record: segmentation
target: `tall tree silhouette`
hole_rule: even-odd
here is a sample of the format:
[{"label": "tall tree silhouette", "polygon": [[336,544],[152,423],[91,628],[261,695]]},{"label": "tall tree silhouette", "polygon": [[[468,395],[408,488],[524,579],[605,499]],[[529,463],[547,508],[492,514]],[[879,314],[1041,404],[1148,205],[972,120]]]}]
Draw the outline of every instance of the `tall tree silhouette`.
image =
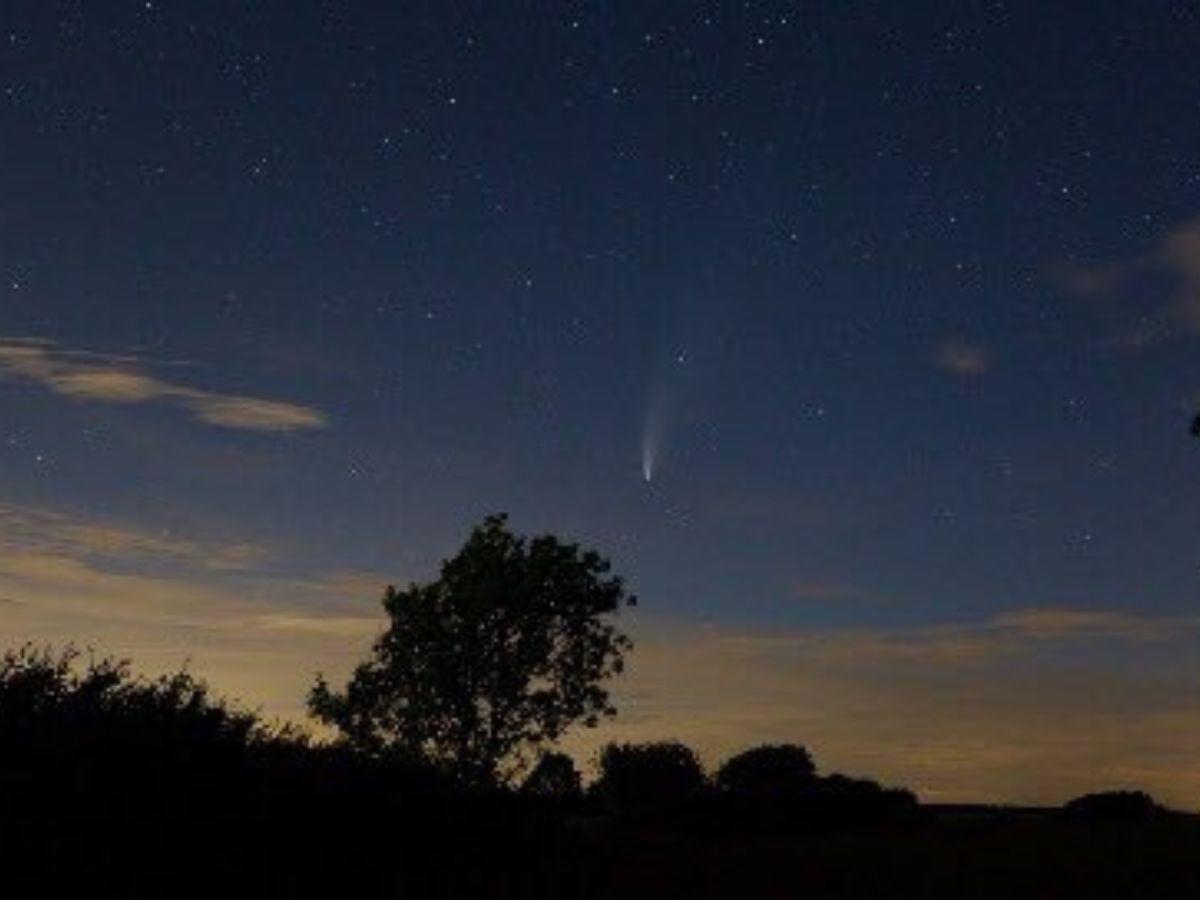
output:
[{"label": "tall tree silhouette", "polygon": [[590,727],[616,712],[602,682],[623,670],[623,654],[632,644],[609,619],[622,606],[636,602],[602,556],[549,535],[526,539],[510,532],[503,514],[486,517],[455,557],[443,562],[438,580],[400,590],[388,586],[382,602],[391,624],[375,643],[370,659],[358,666],[343,693],[334,691],[320,675],[309,695],[309,710],[318,720],[337,727],[348,742],[366,752],[409,754],[430,760],[470,785],[505,781],[523,769],[530,752],[557,739],[576,721]]}]

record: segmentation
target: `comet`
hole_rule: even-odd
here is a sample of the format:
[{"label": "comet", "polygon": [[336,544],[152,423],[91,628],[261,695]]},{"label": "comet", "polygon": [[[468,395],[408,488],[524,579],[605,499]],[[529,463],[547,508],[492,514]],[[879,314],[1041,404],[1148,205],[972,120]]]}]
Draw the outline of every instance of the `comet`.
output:
[{"label": "comet", "polygon": [[648,407],[642,431],[641,460],[643,481],[648,484],[653,481],[657,463],[662,447],[666,424],[665,397],[661,391],[656,391]]},{"label": "comet", "polygon": [[654,459],[654,450],[649,444],[643,445],[642,460],[642,470],[643,478],[646,483],[651,483],[653,479]]}]

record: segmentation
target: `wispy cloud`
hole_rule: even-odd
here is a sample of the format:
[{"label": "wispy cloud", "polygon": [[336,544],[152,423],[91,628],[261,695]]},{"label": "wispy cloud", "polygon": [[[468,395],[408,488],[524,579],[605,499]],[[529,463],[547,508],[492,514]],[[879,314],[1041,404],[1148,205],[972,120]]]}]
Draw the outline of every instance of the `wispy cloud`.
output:
[{"label": "wispy cloud", "polygon": [[313,407],[255,397],[208,391],[165,380],[144,371],[144,362],[137,357],[99,354],[65,348],[51,342],[31,339],[0,338],[0,377],[32,383],[72,400],[121,404],[165,402],[184,408],[200,421],[222,427],[261,432],[289,432],[326,427],[327,417],[323,412]]},{"label": "wispy cloud", "polygon": [[1040,640],[1076,640],[1100,638],[1114,638],[1132,641],[1153,641],[1178,636],[1181,632],[1200,629],[1200,615],[1188,616],[1141,616],[1113,610],[1061,608],[1031,608],[997,615],[985,624],[993,634]]},{"label": "wispy cloud", "polygon": [[227,543],[180,538],[163,532],[154,532],[102,520],[82,520],[59,511],[0,502],[0,550],[16,551],[83,559],[113,559],[128,563],[145,563],[151,560],[222,572],[248,571],[263,561],[267,555],[265,548],[251,543]]},{"label": "wispy cloud", "polygon": [[1000,658],[1014,658],[1048,645],[1110,640],[1132,643],[1145,643],[1200,630],[1200,616],[1147,617],[1114,610],[1055,607],[1013,609],[982,620],[905,629],[883,630],[874,629],[834,631],[802,639],[804,650],[832,660],[838,658],[887,661],[908,661],[928,663],[993,662]]},{"label": "wispy cloud", "polygon": [[1200,218],[1184,223],[1163,235],[1151,249],[1144,253],[1102,263],[1062,264],[1051,269],[1051,276],[1070,294],[1093,301],[1107,301],[1120,306],[1115,312],[1120,323],[1108,341],[1116,348],[1135,349],[1187,336],[1200,335]]},{"label": "wispy cloud", "polygon": [[940,369],[953,376],[966,378],[980,376],[990,370],[993,364],[993,356],[983,345],[958,337],[945,340],[939,347],[934,358],[935,362]]},{"label": "wispy cloud", "polygon": [[905,628],[829,628],[808,632],[759,632],[716,629],[708,634],[726,653],[799,658],[831,666],[907,664],[944,667],[970,667],[1010,661],[1044,649],[1106,641],[1128,644],[1145,644],[1200,632],[1200,616],[1145,617],[1113,610],[1049,607],[1017,609],[979,620]]},{"label": "wispy cloud", "polygon": [[256,545],[166,534],[122,523],[0,502],[0,647],[26,641],[91,645],[100,652],[131,656],[141,669],[163,672],[191,659],[194,668],[221,690],[275,714],[302,721],[305,691],[317,669],[339,678],[364,654],[385,618],[378,603],[387,579],[378,574],[348,571],[308,572]]},{"label": "wispy cloud", "polygon": [[833,581],[811,580],[805,579],[794,581],[786,585],[785,592],[788,599],[804,602],[823,603],[835,603],[867,599],[875,599],[869,593],[853,585]]}]

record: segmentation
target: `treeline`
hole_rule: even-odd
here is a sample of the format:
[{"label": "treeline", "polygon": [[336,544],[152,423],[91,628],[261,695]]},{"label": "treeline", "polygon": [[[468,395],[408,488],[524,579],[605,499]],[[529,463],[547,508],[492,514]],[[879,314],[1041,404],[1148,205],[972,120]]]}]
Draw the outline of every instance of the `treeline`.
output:
[{"label": "treeline", "polygon": [[761,746],[732,757],[709,776],[692,749],[676,741],[607,745],[597,756],[598,777],[586,786],[573,758],[559,752],[544,752],[523,778],[489,785],[463,782],[441,766],[398,751],[367,753],[347,742],[317,743],[296,726],[274,724],[212,693],[206,683],[186,670],[152,679],[135,674],[128,662],[27,646],[6,653],[0,663],[0,781],[9,813],[33,818],[49,806],[62,816],[184,816],[209,814],[274,815],[299,798],[310,804],[327,796],[369,795],[373,806],[390,794],[412,803],[441,804],[494,795],[547,813],[610,817],[627,822],[699,826],[784,826],[801,822],[904,821],[913,819],[918,803],[911,792],[841,775],[819,776],[807,749],[794,745]]},{"label": "treeline", "polygon": [[[921,820],[921,808],[913,792],[839,774],[820,775],[807,748],[794,744],[762,745],[734,755],[708,774],[693,749],[676,741],[605,745],[596,758],[597,777],[587,785],[570,755],[545,751],[522,778],[485,785],[456,778],[454,772],[402,751],[368,753],[345,741],[317,742],[295,725],[273,723],[213,693],[205,682],[185,670],[153,679],[135,674],[128,662],[27,645],[5,653],[0,662],[0,785],[8,814],[32,818],[48,809],[64,817],[232,814],[277,815],[294,803],[347,802],[369,797],[373,807],[393,797],[404,802],[445,808],[450,803],[502,799],[542,813],[684,827],[774,829],[811,825],[914,823]],[[1118,791],[1076,798],[1061,809],[1067,818],[1130,819],[1164,812],[1152,798],[1138,791]]]},{"label": "treeline", "polygon": [[[136,675],[127,663],[26,646],[0,659],[0,859],[9,874],[52,876],[59,886],[105,885],[138,897],[235,890],[307,895],[334,890],[444,897],[588,897],[661,895],[662,886],[642,879],[657,866],[674,867],[671,879],[700,878],[687,859],[764,836],[794,835],[802,844],[851,829],[865,845],[885,849],[892,836],[920,835],[934,824],[911,792],[839,775],[821,776],[803,746],[763,746],[735,755],[707,774],[692,750],[677,742],[608,745],[597,758],[598,777],[586,786],[573,759],[557,752],[544,753],[523,779],[485,786],[399,751],[368,753],[347,742],[320,743],[291,726],[276,725],[213,694],[202,680],[185,671],[153,679]],[[1063,820],[1152,818],[1162,812],[1145,794],[1121,793],[1082,798],[1064,807]],[[654,835],[688,842],[647,856],[629,848]]]},{"label": "treeline", "polygon": [[[872,780],[836,774],[820,776],[807,749],[797,745],[765,745],[749,749],[723,762],[712,775],[706,773],[693,749],[673,740],[640,744],[610,744],[602,749],[597,758],[598,777],[586,789],[563,786],[580,784],[571,759],[555,752],[544,756],[522,787],[522,791],[554,796],[577,809],[615,818],[621,823],[669,825],[678,828],[718,831],[776,831],[794,828],[861,824],[909,823],[917,821],[920,812],[915,794],[905,789],[885,788]],[[546,787],[547,781],[557,790],[552,794]]]}]

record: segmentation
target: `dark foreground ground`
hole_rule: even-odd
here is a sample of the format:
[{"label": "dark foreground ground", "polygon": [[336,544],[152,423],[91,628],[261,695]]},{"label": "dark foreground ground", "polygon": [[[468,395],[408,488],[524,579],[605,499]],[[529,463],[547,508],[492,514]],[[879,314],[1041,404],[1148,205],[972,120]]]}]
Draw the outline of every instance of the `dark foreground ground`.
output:
[{"label": "dark foreground ground", "polygon": [[317,819],[297,808],[289,817],[153,817],[128,820],[102,808],[4,820],[0,857],[8,886],[37,879],[41,895],[56,896],[70,888],[128,896],[307,896],[567,898],[1200,898],[1200,819],[1184,815],[1127,823],[1070,822],[1055,816],[929,817],[919,824],[842,827],[764,836],[625,824],[598,817],[564,817],[533,808],[495,808],[484,802],[475,809],[413,811],[415,818],[371,818],[350,810]]},{"label": "dark foreground ground", "polygon": [[1200,897],[1200,822],[1179,820],[1168,822],[1089,825],[1048,821],[936,824],[916,828],[852,830],[846,832],[656,846],[648,841],[621,841],[609,849],[611,862],[601,868],[602,896],[821,898],[1137,898]]}]

